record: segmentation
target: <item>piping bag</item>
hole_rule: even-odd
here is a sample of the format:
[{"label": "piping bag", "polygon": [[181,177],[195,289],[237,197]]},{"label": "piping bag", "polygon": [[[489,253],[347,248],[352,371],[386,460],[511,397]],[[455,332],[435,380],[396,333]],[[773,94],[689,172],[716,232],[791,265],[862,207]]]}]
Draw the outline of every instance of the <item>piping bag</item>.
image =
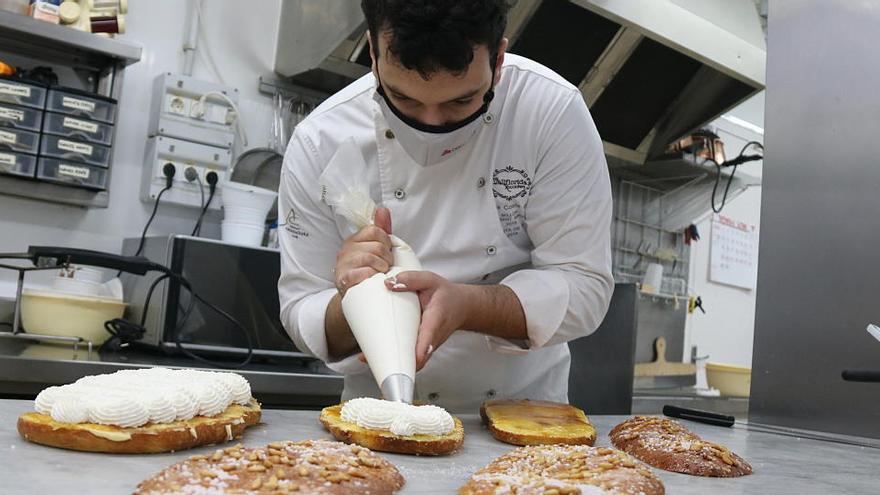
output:
[{"label": "piping bag", "polygon": [[[392,292],[386,288],[384,280],[404,271],[421,270],[421,264],[411,247],[400,238],[390,234],[392,244],[393,264],[388,273],[379,273],[347,289],[342,301],[343,313],[367,361],[384,399],[412,403],[415,374],[415,350],[421,315],[421,309],[418,296],[411,292]],[[337,214],[343,216],[355,230],[374,224],[376,205],[369,193],[369,183],[366,177],[358,177],[357,173],[333,173],[334,170],[353,170],[366,172],[367,166],[354,140],[350,139],[343,143],[334,155],[321,177],[322,198]]]}]

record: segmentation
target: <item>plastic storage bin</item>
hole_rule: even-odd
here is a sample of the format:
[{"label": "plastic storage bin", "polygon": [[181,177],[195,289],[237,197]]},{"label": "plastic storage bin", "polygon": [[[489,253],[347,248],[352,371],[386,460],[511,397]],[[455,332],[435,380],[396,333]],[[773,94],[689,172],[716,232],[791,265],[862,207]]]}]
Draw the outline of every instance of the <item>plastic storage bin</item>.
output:
[{"label": "plastic storage bin", "polygon": [[40,156],[71,160],[95,166],[108,167],[110,162],[111,155],[110,148],[95,144],[76,141],[53,135],[44,134],[41,139]]},{"label": "plastic storage bin", "polygon": [[54,112],[76,116],[111,124],[115,122],[116,100],[87,92],[72,89],[50,88],[48,94],[46,106],[46,110]]},{"label": "plastic storage bin", "polygon": [[4,128],[0,127],[0,151],[11,151],[36,155],[39,149],[39,135],[31,132],[10,128]]},{"label": "plastic storage bin", "polygon": [[18,106],[2,103],[0,103],[0,127],[7,127],[36,132],[40,132],[43,116],[43,111],[31,108]]},{"label": "plastic storage bin", "polygon": [[5,77],[0,77],[0,102],[9,103],[30,107],[42,110],[44,108],[46,100],[47,88],[39,84]]},{"label": "plastic storage bin", "polygon": [[40,158],[38,163],[37,178],[41,180],[80,187],[95,190],[105,190],[108,173],[107,169],[70,161],[65,161],[52,158]]},{"label": "plastic storage bin", "polygon": [[32,155],[23,154],[11,152],[0,151],[0,173],[5,174],[33,178],[37,164],[37,158]]},{"label": "plastic storage bin", "polygon": [[66,115],[49,112],[45,114],[45,122],[43,126],[43,133],[66,137],[98,144],[109,146],[112,142],[113,126],[95,121],[90,121],[77,118]]}]

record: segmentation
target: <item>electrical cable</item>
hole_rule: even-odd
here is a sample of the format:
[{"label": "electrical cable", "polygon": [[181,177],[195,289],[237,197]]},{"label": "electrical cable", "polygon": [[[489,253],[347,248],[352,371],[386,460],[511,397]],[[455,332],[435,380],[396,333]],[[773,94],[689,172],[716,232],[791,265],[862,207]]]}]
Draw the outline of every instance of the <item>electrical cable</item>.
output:
[{"label": "electrical cable", "polygon": [[142,252],[144,247],[146,235],[149,227],[156,216],[161,197],[167,191],[173,187],[173,179],[176,172],[176,167],[170,163],[166,163],[163,167],[163,171],[166,181],[165,187],[157,194],[151,214],[143,229],[136,252],[135,251],[134,256],[139,256]]},{"label": "electrical cable", "polygon": [[[746,150],[751,146],[755,146],[763,151],[763,146],[760,142],[754,141],[749,141],[742,149],[737,157],[731,160],[726,161],[722,164],[712,161],[716,168],[716,175],[711,198],[711,203],[712,211],[716,213],[720,213],[726,204],[730,188],[736,172],[739,165],[748,162],[762,159],[764,155],[745,155]],[[720,183],[722,167],[729,167],[733,167],[724,190],[720,205],[716,207],[716,200],[717,190]]]},{"label": "electrical cable", "polygon": [[202,223],[207,211],[211,204],[216,192],[216,186],[219,180],[217,173],[212,171],[206,175],[206,180],[209,186],[209,194],[207,202],[203,206],[199,216],[192,232],[191,235],[195,237],[200,236]]},{"label": "electrical cable", "polygon": [[[196,115],[200,117],[204,116],[206,112],[205,105],[209,97],[217,98],[225,102],[232,109],[231,114],[232,121],[227,123],[234,124],[236,134],[241,138],[243,147],[246,147],[248,143],[246,132],[240,118],[240,112],[236,103],[231,100],[228,96],[218,91],[208,91],[200,96],[198,101],[199,106]],[[227,115],[227,122],[231,117]]]},{"label": "electrical cable", "polygon": [[[110,346],[125,347],[129,342],[141,339],[146,330],[146,320],[150,303],[156,287],[164,280],[172,279],[189,292],[191,297],[179,321],[175,326],[173,333],[173,338],[177,349],[186,356],[203,363],[220,368],[229,369],[238,369],[248,365],[251,361],[253,356],[253,345],[251,337],[246,328],[230,314],[217,306],[209,302],[193,291],[190,283],[182,276],[161,265],[156,264],[155,269],[164,273],[152,282],[147,292],[139,324],[119,318],[105,322],[105,329],[115,337],[114,341],[120,341]],[[242,332],[247,343],[247,353],[244,359],[238,363],[230,364],[213,360],[200,356],[185,348],[180,340],[180,333],[194,308],[196,300],[230,322]]]}]

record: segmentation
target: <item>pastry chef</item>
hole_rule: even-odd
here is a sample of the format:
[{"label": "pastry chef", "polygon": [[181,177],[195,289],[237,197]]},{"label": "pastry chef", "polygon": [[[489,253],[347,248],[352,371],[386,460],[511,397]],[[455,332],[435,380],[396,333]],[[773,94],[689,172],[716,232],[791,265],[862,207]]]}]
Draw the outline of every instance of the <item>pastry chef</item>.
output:
[{"label": "pastry chef", "polygon": [[[281,218],[280,318],[298,348],[318,357],[344,376],[343,399],[381,395],[342,312],[341,299],[349,287],[392,266],[389,232],[403,239],[416,251],[424,271],[405,272],[387,283],[387,289],[417,292],[423,310],[416,348],[417,374],[414,399],[434,403],[453,411],[474,412],[487,398],[527,398],[566,402],[570,359],[567,341],[593,333],[605,315],[613,287],[610,250],[611,190],[602,143],[580,91],[550,69],[523,57],[505,53],[506,0],[362,0],[362,7],[368,23],[372,71],[325,101],[297,127],[285,153],[279,201]],[[320,182],[333,174],[366,176],[371,197],[379,206],[374,225],[355,231],[323,201]],[[365,158],[367,170],[350,170],[355,164],[331,162],[335,150],[352,138]]]}]

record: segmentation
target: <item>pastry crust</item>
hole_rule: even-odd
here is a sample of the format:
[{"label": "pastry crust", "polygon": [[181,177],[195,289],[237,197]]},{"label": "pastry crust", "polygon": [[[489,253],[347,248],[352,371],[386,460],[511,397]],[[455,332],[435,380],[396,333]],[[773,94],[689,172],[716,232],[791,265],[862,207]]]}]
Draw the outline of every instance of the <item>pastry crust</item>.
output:
[{"label": "pastry crust", "polygon": [[703,440],[678,422],[663,417],[637,416],[614,427],[608,435],[614,445],[650,465],[663,470],[699,476],[716,477],[736,477],[751,474],[753,469],[747,462],[724,446]]},{"label": "pastry crust", "polygon": [[545,401],[535,401],[527,400],[500,400],[486,401],[481,405],[480,414],[489,431],[496,440],[515,445],[548,445],[552,444],[593,445],[596,440],[596,432],[583,410],[571,405]]},{"label": "pastry crust", "polygon": [[261,416],[261,405],[254,399],[247,405],[232,404],[222,413],[213,417],[197,416],[189,420],[166,423],[149,423],[140,427],[130,428],[89,423],[62,423],[54,421],[50,416],[34,412],[21,415],[18,420],[18,432],[28,441],[49,446],[80,451],[111,453],[140,454],[168,452],[230,441],[241,436],[247,427],[259,423]]},{"label": "pastry crust", "polygon": [[323,408],[319,419],[326,429],[339,441],[356,444],[369,449],[378,451],[416,455],[447,455],[460,448],[464,440],[464,428],[459,418],[453,416],[455,424],[453,431],[444,435],[420,435],[404,436],[396,435],[388,431],[367,429],[350,422],[344,421],[341,416],[342,404]]},{"label": "pastry crust", "polygon": [[326,440],[309,440],[300,442],[276,442],[260,448],[244,448],[240,445],[218,450],[211,454],[193,456],[169,467],[139,484],[134,495],[151,495],[181,493],[271,493],[372,494],[381,495],[394,493],[404,485],[404,478],[392,464],[364,448]]},{"label": "pastry crust", "polygon": [[476,472],[459,491],[459,495],[482,495],[515,493],[519,495],[545,494],[568,495],[587,493],[601,493],[625,495],[663,495],[665,491],[663,484],[648,468],[623,452],[614,449],[581,445],[544,445],[518,448],[497,458],[484,468]]}]

